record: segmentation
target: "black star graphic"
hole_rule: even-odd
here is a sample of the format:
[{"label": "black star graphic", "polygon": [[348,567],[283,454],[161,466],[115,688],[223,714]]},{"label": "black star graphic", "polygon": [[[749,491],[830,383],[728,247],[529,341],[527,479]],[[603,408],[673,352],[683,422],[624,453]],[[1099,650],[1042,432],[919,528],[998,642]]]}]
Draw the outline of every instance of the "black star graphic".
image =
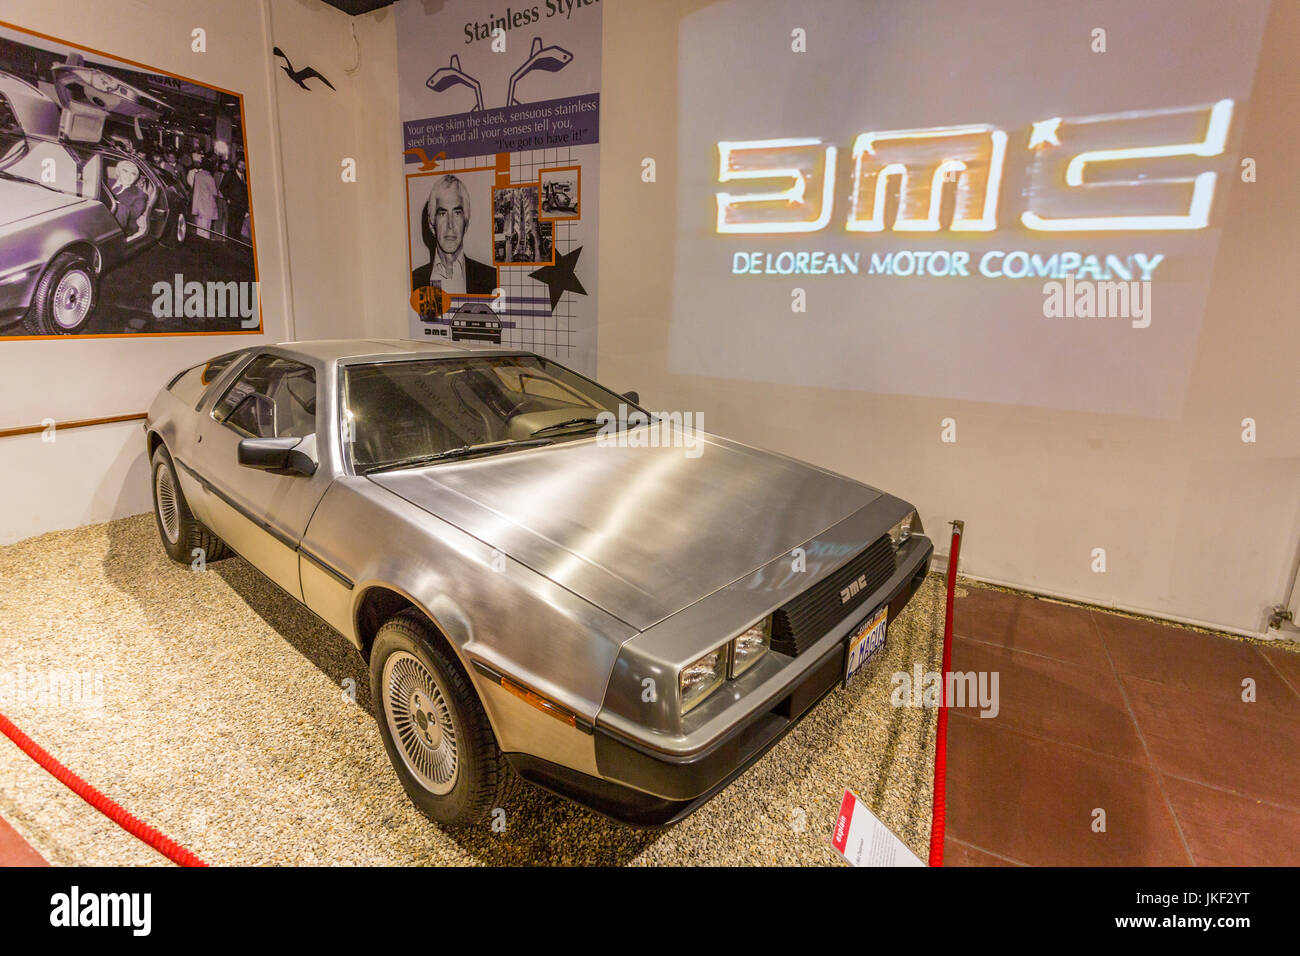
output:
[{"label": "black star graphic", "polygon": [[547,285],[549,291],[551,306],[553,313],[564,291],[570,291],[583,295],[588,295],[574,273],[574,268],[583,247],[579,247],[567,254],[557,254],[555,264],[542,267],[528,275]]}]

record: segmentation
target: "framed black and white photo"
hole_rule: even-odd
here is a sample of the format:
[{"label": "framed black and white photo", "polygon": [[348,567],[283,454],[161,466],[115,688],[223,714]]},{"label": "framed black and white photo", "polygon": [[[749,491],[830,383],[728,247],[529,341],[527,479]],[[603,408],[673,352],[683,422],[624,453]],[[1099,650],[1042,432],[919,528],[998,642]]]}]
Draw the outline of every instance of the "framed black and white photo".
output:
[{"label": "framed black and white photo", "polygon": [[236,93],[0,22],[0,338],[91,336],[260,333],[262,327],[242,96]]},{"label": "framed black and white photo", "polygon": [[493,191],[494,222],[493,231],[494,260],[498,264],[523,265],[548,265],[554,262],[553,224],[540,219],[540,194],[538,182],[495,187]]},{"label": "framed black and white photo", "polygon": [[575,165],[539,170],[540,207],[539,218],[543,220],[575,220],[581,218],[581,166]]}]

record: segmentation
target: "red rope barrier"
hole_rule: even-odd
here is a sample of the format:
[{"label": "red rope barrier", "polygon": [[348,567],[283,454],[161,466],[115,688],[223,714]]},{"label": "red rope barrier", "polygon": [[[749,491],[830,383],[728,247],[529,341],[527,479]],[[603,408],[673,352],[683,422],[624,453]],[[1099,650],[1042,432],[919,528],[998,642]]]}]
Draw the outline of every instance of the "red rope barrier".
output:
[{"label": "red rope barrier", "polygon": [[131,834],[179,865],[201,867],[208,865],[194,854],[151,826],[145,823],[105,796],[55,759],[18,728],[4,715],[0,713],[0,730],[38,764],[90,805]]},{"label": "red rope barrier", "polygon": [[946,808],[945,804],[948,709],[948,676],[951,666],[951,650],[956,577],[961,539],[964,528],[964,521],[954,521],[949,555],[941,678],[942,682],[941,701],[937,723],[932,828],[929,866],[942,866]]}]

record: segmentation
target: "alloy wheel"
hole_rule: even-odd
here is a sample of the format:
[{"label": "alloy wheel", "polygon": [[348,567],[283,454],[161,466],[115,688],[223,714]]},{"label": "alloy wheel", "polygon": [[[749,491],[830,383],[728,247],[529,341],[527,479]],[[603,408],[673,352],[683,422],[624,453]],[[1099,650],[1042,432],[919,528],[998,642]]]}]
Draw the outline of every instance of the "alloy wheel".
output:
[{"label": "alloy wheel", "polygon": [[440,683],[422,660],[407,651],[394,651],[383,664],[383,706],[389,729],[407,768],[426,789],[435,794],[445,795],[455,787],[459,766],[458,740],[447,697]]}]

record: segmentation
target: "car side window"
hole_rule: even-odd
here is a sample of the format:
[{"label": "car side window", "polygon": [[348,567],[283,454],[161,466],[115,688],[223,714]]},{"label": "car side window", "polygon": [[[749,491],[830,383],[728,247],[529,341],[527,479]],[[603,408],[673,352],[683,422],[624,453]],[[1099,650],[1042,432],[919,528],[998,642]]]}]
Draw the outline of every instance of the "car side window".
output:
[{"label": "car side window", "polygon": [[201,376],[201,384],[206,385],[212,382],[217,378],[237,359],[242,357],[243,353],[235,352],[215,358],[205,364]]},{"label": "car side window", "polygon": [[315,371],[309,366],[272,355],[262,355],[253,360],[217,403],[212,412],[213,418],[253,437],[305,437],[315,432],[316,390]]}]

